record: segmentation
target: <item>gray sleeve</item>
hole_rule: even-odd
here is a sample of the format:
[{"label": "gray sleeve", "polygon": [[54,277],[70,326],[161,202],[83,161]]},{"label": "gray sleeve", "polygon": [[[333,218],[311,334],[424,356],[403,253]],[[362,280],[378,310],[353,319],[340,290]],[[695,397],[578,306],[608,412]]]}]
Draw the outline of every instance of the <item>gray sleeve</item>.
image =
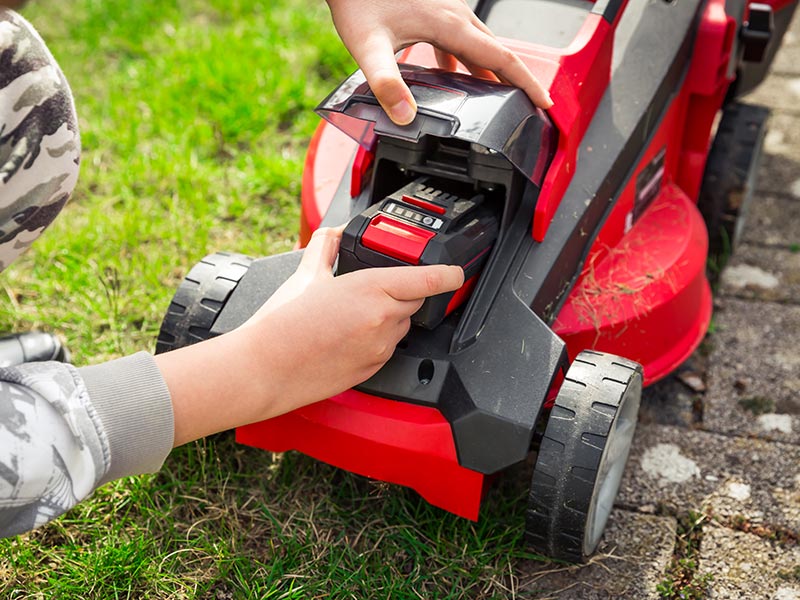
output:
[{"label": "gray sleeve", "polygon": [[79,370],[87,389],[93,406],[100,418],[109,441],[110,449],[110,469],[100,480],[100,484],[125,476],[158,471],[174,444],[174,422],[171,398],[165,382],[151,355],[143,351],[130,356],[94,366],[84,367]]},{"label": "gray sleeve", "polygon": [[91,494],[96,487],[114,478],[158,470],[171,449],[174,435],[173,416],[169,393],[152,357],[146,353],[139,353],[129,357],[82,369],[55,362],[31,363],[0,370],[0,537],[15,535],[39,526],[55,518]]}]

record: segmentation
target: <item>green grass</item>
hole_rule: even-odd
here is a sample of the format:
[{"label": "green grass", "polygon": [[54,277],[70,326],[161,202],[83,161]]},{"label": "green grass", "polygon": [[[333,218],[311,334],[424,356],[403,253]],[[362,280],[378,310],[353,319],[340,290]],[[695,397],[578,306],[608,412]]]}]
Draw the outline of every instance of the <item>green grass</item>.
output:
[{"label": "green grass", "polygon": [[[260,256],[290,249],[296,240],[303,155],[317,121],[312,108],[354,66],[332,29],[324,3],[298,0],[249,1],[239,0],[36,0],[23,13],[39,28],[72,83],[80,116],[84,146],[81,179],[71,204],[28,253],[2,275],[0,330],[15,331],[37,328],[56,331],[66,339],[76,363],[83,365],[153,347],[160,321],[176,286],[191,266],[209,252],[227,249]],[[224,435],[176,450],[158,475],[124,479],[107,485],[62,518],[30,534],[0,542],[0,598],[501,598],[538,557],[528,554],[520,541],[529,473],[519,468],[489,495],[480,523],[475,524],[433,508],[407,489],[377,484],[292,453],[280,456],[237,445]]]},{"label": "green grass", "polygon": [[324,3],[281,2],[263,3],[202,0],[155,2],[85,1],[64,3],[42,1],[32,4],[25,14],[40,28],[71,82],[79,109],[83,144],[81,181],[69,207],[29,253],[3,276],[7,297],[0,311],[3,329],[55,328],[66,337],[79,363],[92,362],[151,345],[172,290],[191,265],[211,251],[227,249],[260,255],[289,249],[294,244],[299,216],[298,201],[305,145],[317,122],[312,109],[334,82],[353,67],[330,25]]},{"label": "green grass", "polygon": [[513,572],[539,557],[526,553],[520,538],[525,503],[524,468],[508,478],[490,496],[480,523],[472,523],[432,507],[407,489],[378,484],[292,453],[280,457],[237,445],[226,435],[176,450],[159,475],[124,479],[99,489],[93,497],[60,519],[28,535],[4,542],[0,562],[0,592],[4,598],[24,597],[37,591],[54,598],[416,598],[503,598]]},{"label": "green grass", "polygon": [[678,520],[678,537],[673,558],[662,581],[656,586],[656,590],[662,600],[701,600],[708,597],[708,589],[713,580],[713,575],[709,573],[698,573],[699,552],[703,535],[703,524],[707,518],[706,514],[690,510],[687,514],[680,516]]}]

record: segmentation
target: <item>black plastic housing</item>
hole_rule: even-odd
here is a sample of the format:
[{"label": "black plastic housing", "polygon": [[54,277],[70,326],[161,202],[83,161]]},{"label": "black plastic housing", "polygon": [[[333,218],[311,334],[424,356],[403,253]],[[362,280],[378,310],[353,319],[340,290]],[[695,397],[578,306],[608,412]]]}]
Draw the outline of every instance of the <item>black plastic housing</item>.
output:
[{"label": "black plastic housing", "polygon": [[417,98],[420,109],[418,119],[405,131],[387,123],[370,91],[355,74],[320,106],[320,114],[355,137],[366,148],[376,153],[371,182],[352,206],[360,209],[348,225],[340,256],[340,273],[356,264],[399,264],[384,256],[369,255],[356,244],[367,220],[381,210],[384,200],[416,181],[435,181],[441,187],[472,190],[473,195],[483,195],[482,204],[499,227],[488,258],[469,301],[432,328],[414,327],[386,365],[357,389],[380,396],[438,408],[451,424],[460,464],[483,473],[493,473],[525,458],[529,449],[533,430],[556,373],[568,363],[564,342],[518,298],[511,286],[531,234],[531,225],[539,188],[556,146],[555,130],[546,114],[533,106],[521,90],[456,74],[405,66],[400,67],[412,92],[424,87],[425,95]]}]

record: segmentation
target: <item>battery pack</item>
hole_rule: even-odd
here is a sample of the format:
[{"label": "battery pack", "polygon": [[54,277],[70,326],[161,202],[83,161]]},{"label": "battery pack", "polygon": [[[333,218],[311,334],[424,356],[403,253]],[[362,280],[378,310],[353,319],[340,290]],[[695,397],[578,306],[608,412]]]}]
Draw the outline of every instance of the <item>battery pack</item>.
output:
[{"label": "battery pack", "polygon": [[453,292],[430,297],[412,317],[412,324],[431,330],[468,298],[497,238],[499,229],[497,216],[481,192],[467,193],[462,190],[456,190],[453,182],[425,176],[416,179],[365,210],[350,221],[344,231],[340,248],[337,275],[371,267],[447,264],[460,266],[464,270],[465,282],[462,288]]}]

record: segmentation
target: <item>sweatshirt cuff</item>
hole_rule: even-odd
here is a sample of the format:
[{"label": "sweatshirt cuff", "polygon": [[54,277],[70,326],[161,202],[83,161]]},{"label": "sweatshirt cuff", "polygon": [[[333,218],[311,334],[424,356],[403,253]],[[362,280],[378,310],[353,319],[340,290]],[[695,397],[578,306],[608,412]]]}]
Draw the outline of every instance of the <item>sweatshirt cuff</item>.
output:
[{"label": "sweatshirt cuff", "polygon": [[110,469],[98,484],[105,483],[121,477],[158,471],[172,448],[174,439],[174,419],[171,398],[166,384],[152,356],[144,351],[130,356],[93,366],[78,369],[85,383],[90,399],[104,427],[110,448]]}]

